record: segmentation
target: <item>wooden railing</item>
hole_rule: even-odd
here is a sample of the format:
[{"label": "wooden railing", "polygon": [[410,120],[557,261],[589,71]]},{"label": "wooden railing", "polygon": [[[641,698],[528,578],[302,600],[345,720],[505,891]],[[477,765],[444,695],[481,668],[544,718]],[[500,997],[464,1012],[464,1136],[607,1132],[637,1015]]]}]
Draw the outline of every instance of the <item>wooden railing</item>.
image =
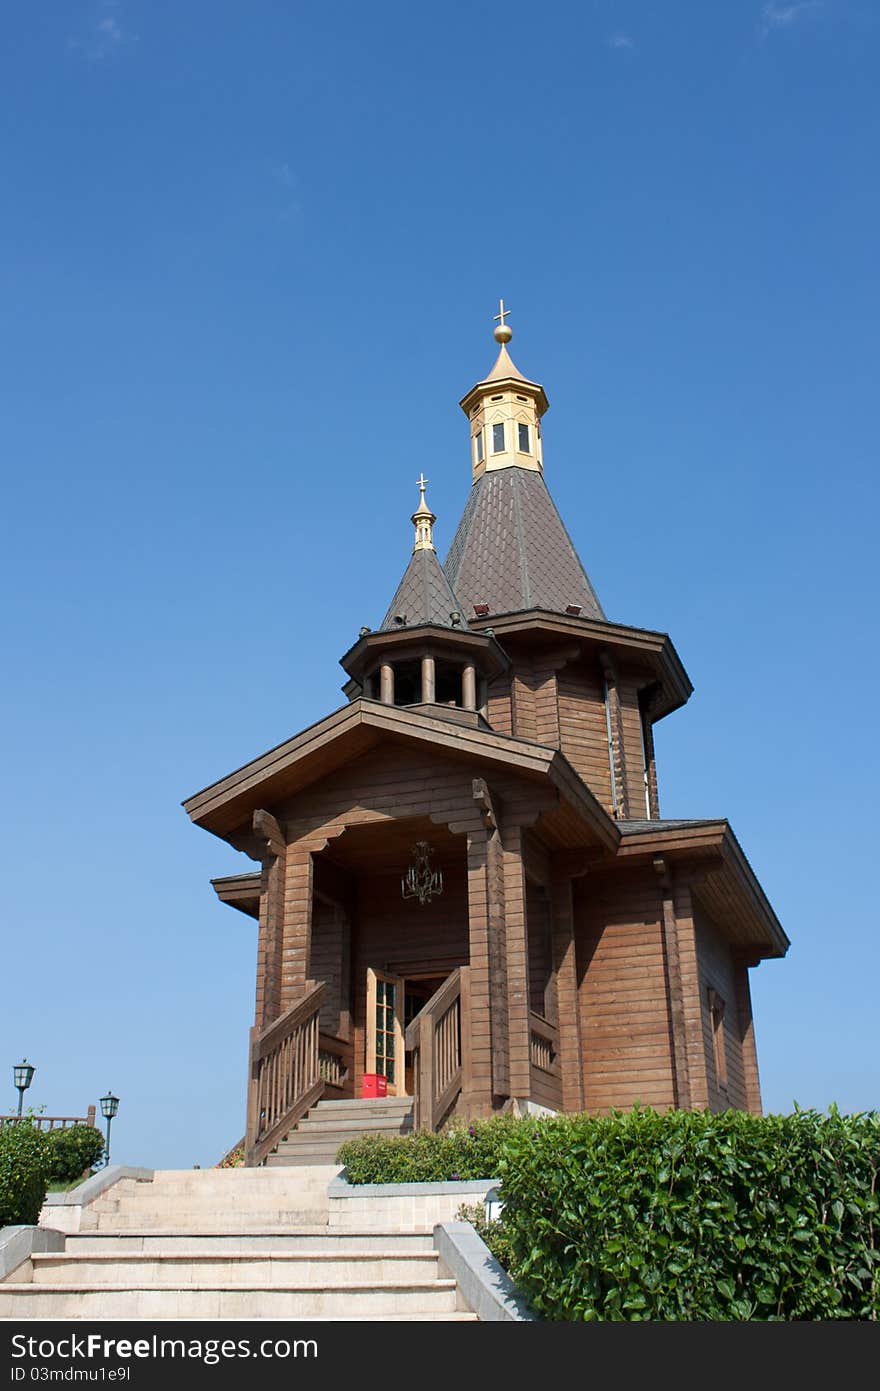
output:
[{"label": "wooden railing", "polygon": [[414,1127],[420,1130],[436,1131],[468,1079],[467,1072],[469,1025],[469,967],[459,967],[449,976],[406,1029],[406,1047],[413,1055],[414,1101]]},{"label": "wooden railing", "polygon": [[319,1057],[319,1013],[326,986],[322,983],[308,983],[304,995],[282,1015],[262,1031],[252,1028],[251,1035],[245,1161],[247,1166],[259,1165],[323,1092],[325,1083],[320,1074]]},{"label": "wooden railing", "polygon": [[328,1087],[341,1092],[346,1091],[352,1076],[353,1060],[353,1048],[351,1043],[321,1031],[319,1035],[319,1052],[318,1059],[319,1075]]},{"label": "wooden railing", "polygon": [[530,1086],[532,1100],[553,1110],[560,1110],[562,1106],[561,1071],[559,1061],[559,1029],[532,1011],[529,1016],[530,1032]]},{"label": "wooden railing", "polygon": [[31,1114],[20,1118],[14,1114],[0,1115],[0,1126],[15,1124],[20,1119],[29,1121],[34,1128],[41,1130],[65,1129],[77,1125],[86,1125],[94,1127],[96,1123],[96,1105],[89,1105],[86,1116],[66,1117],[59,1117]]}]

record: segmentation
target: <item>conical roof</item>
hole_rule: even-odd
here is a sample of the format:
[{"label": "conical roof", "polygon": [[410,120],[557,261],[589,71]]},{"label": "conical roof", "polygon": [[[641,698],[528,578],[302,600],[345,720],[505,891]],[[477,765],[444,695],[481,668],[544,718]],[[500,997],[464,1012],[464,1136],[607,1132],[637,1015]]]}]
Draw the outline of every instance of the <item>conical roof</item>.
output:
[{"label": "conical roof", "polygon": [[583,617],[605,619],[604,612],[548,490],[541,472],[518,467],[508,467],[483,473],[473,485],[444,567],[448,582],[458,598],[463,615],[472,616],[476,605],[488,604],[490,614],[536,609],[564,612],[571,605],[579,608]]},{"label": "conical roof", "polygon": [[461,612],[461,621],[455,625],[459,630],[467,628],[466,615],[456,597],[432,547],[414,551],[381,625],[381,632],[426,624],[453,627],[450,616],[452,612]]}]

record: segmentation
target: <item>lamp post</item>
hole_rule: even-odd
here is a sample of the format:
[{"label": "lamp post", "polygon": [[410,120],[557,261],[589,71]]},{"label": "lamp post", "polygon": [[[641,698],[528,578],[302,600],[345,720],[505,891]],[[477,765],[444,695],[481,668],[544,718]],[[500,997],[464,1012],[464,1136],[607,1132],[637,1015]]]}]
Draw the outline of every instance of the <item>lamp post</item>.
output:
[{"label": "lamp post", "polygon": [[109,1165],[110,1151],[110,1131],[112,1119],[117,1115],[120,1100],[108,1090],[107,1094],[100,1099],[101,1111],[103,1116],[106,1120],[106,1144],[105,1167]]},{"label": "lamp post", "polygon": [[14,1066],[14,1084],[19,1092],[18,1110],[17,1115],[20,1120],[22,1114],[24,1093],[30,1086],[35,1069],[34,1065],[28,1064],[26,1057],[21,1064]]}]

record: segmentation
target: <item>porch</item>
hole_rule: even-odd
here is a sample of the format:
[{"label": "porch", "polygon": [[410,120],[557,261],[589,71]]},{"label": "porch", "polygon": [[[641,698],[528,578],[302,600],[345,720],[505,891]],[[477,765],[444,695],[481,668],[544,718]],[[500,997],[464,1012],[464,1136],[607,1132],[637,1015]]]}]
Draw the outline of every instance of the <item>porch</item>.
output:
[{"label": "porch", "polygon": [[[492,904],[487,886],[505,879],[500,841],[492,852],[485,835],[455,831],[426,818],[407,818],[351,827],[308,851],[305,876],[294,868],[303,855],[291,844],[285,856],[285,917],[289,923],[296,907],[289,892],[293,883],[308,896],[307,950],[298,957],[309,973],[299,983],[291,979],[293,958],[282,951],[277,974],[285,1008],[263,1027],[251,1030],[246,1163],[260,1164],[319,1100],[359,1099],[365,1073],[385,1077],[388,1097],[411,1098],[415,1128],[435,1131],[453,1116],[488,1115],[514,1098],[557,1110],[563,1107],[556,972],[554,968],[549,896],[526,872],[521,852],[505,877],[521,882],[518,954],[514,931],[503,934],[502,903]],[[417,843],[427,844],[435,889],[421,901],[401,886]],[[525,1057],[515,1047],[524,1037]],[[287,932],[287,953],[295,951]]]}]

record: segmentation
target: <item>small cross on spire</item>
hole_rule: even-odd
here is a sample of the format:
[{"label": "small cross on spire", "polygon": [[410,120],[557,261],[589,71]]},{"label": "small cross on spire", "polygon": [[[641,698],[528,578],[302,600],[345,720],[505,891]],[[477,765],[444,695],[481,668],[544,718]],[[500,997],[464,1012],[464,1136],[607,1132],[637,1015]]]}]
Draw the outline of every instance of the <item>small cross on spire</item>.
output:
[{"label": "small cross on spire", "polygon": [[432,527],[436,518],[426,501],[425,492],[428,481],[421,472],[417,481],[420,489],[420,499],[418,507],[411,517],[415,527],[415,550],[426,549],[434,550]]},{"label": "small cross on spire", "polygon": [[496,341],[503,345],[510,341],[512,337],[512,330],[506,320],[511,311],[505,308],[503,299],[500,299],[499,304],[500,313],[493,317],[497,325],[493,332]]}]

